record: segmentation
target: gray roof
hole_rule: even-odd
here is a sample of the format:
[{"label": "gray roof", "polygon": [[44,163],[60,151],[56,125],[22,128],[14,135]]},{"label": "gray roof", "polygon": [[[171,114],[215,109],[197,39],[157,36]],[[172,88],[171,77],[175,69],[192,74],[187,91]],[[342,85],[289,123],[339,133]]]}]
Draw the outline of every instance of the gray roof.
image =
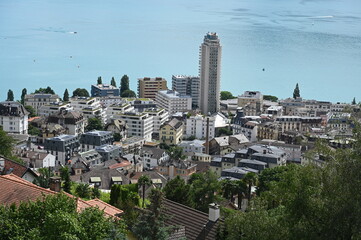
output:
[{"label": "gray roof", "polygon": [[101,181],[100,189],[110,189],[110,186],[112,177],[121,177],[123,181],[122,180],[123,184],[129,184],[129,179],[122,173],[116,169],[111,169],[102,167],[98,167],[93,169],[92,170],[81,175],[82,177],[82,182],[89,183],[91,177],[100,177]]},{"label": "gray roof", "polygon": [[268,164],[266,163],[261,161],[250,159],[243,159],[238,162],[243,163],[247,163],[257,165],[264,165],[264,166]]},{"label": "gray roof", "polygon": [[141,150],[141,154],[146,152],[150,154],[152,158],[156,159],[160,159],[165,152],[165,150],[159,148],[151,147],[143,147]]},{"label": "gray roof", "polygon": [[265,149],[267,152],[268,153],[280,156],[286,153],[282,150],[276,147],[272,146],[262,145],[257,145],[259,144],[251,146],[249,148],[259,153],[263,153]]},{"label": "gray roof", "polygon": [[115,145],[110,145],[104,144],[106,145],[103,145],[95,147],[95,150],[98,152],[111,152],[117,149],[120,149],[120,147]]},{"label": "gray roof", "polygon": [[102,136],[107,135],[113,133],[110,131],[106,131],[92,130],[92,131],[84,133],[83,135],[89,135],[98,136]]},{"label": "gray roof", "polygon": [[18,102],[12,101],[3,101],[5,102],[0,102],[0,115],[3,116],[13,116],[22,117],[29,114],[26,110],[23,105]]}]

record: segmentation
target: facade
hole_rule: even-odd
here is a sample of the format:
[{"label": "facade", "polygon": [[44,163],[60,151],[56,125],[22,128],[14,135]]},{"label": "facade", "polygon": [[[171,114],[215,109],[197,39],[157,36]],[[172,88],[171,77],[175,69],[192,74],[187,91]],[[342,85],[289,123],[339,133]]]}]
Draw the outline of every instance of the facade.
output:
[{"label": "facade", "polygon": [[154,147],[143,147],[140,152],[140,158],[142,162],[143,166],[143,169],[152,169],[156,167],[158,167],[158,165],[164,162],[169,160],[169,155],[162,149]]},{"label": "facade", "polygon": [[234,135],[239,134],[243,134],[248,138],[250,142],[254,142],[257,141],[258,128],[259,122],[255,121],[245,121],[238,124],[233,124],[233,133]]},{"label": "facade", "polygon": [[120,89],[111,85],[107,84],[98,84],[96,85],[92,85],[91,88],[91,96],[94,97],[101,97],[116,96],[120,96]]},{"label": "facade", "polygon": [[123,114],[126,112],[130,112],[134,111],[134,107],[130,105],[132,104],[126,103],[122,103],[118,104],[114,104],[108,107],[107,108],[106,112],[107,118],[107,122],[110,122],[112,118],[113,119],[117,119],[117,116],[115,116],[119,114]]},{"label": "facade", "polygon": [[70,99],[70,104],[74,109],[76,111],[83,113],[84,117],[86,118],[90,118],[99,117],[102,121],[103,124],[106,124],[106,113],[102,106],[100,102],[97,98],[89,97],[90,98],[84,97],[76,97]]},{"label": "facade", "polygon": [[321,117],[308,117],[288,116],[283,116],[276,118],[276,122],[280,125],[280,129],[282,132],[289,131],[294,131],[302,133],[310,132],[311,128],[319,128],[321,127],[322,119]]},{"label": "facade", "polygon": [[214,113],[219,111],[220,107],[220,85],[221,63],[221,58],[222,48],[220,44],[220,41],[216,33],[207,33],[204,38],[204,41],[200,47],[200,83],[201,81],[200,90],[200,107],[203,114]]},{"label": "facade", "polygon": [[192,99],[190,96],[186,95],[182,95],[179,93],[175,91],[171,90],[163,90],[158,92],[156,95],[155,100],[156,103],[159,108],[163,108],[168,112],[171,114],[178,112],[185,112],[191,110],[192,110]]},{"label": "facade", "polygon": [[102,157],[95,149],[91,149],[91,150],[83,152],[80,152],[79,155],[80,159],[86,164],[88,165],[86,166],[93,167],[91,166],[102,164]]},{"label": "facade", "polygon": [[104,128],[104,130],[114,132],[112,133],[117,133],[120,135],[120,139],[125,140],[127,136],[128,132],[128,127],[124,120],[118,119],[112,119]]},{"label": "facade", "polygon": [[134,107],[135,111],[139,112],[143,112],[146,109],[153,108],[157,108],[157,106],[154,100],[155,99],[145,98],[125,98],[127,99],[123,99],[128,103],[129,103]]},{"label": "facade", "polygon": [[61,135],[59,136],[45,139],[44,144],[44,149],[49,153],[55,156],[55,161],[56,166],[60,165],[64,165],[68,163],[68,159],[69,161],[74,155],[74,154],[78,153],[80,149],[79,146],[80,146],[78,137],[74,135]]},{"label": "facade", "polygon": [[167,122],[161,126],[160,135],[160,141],[163,143],[170,145],[177,145],[181,141],[183,134],[183,123],[175,118],[168,122]]},{"label": "facade", "polygon": [[178,144],[178,146],[183,148],[183,152],[186,153],[204,153],[205,151],[205,145],[204,147],[205,141],[200,140],[196,139],[192,141],[182,141],[182,142]]},{"label": "facade", "polygon": [[190,116],[190,117],[186,119],[185,136],[188,137],[194,136],[197,139],[204,139],[206,138],[207,130],[207,119],[209,119],[209,123],[208,127],[209,131],[209,136],[208,134],[209,139],[213,139],[215,136],[215,118],[213,117],[205,117],[201,115],[197,115],[195,116]]},{"label": "facade", "polygon": [[197,165],[187,161],[179,160],[171,160],[163,162],[157,167],[157,172],[171,179],[176,178],[174,177],[179,176],[183,178],[187,178],[191,175],[196,172],[196,167]]},{"label": "facade", "polygon": [[49,103],[38,108],[38,115],[41,116],[47,116],[58,113],[58,112],[66,110],[66,111],[70,111],[73,110],[73,109],[69,103],[57,102],[52,102],[54,103]]},{"label": "facade", "polygon": [[81,135],[80,140],[81,147],[82,151],[87,151],[91,149],[93,149],[98,146],[106,145],[110,145],[113,144],[113,133],[108,131],[104,131],[92,130],[94,131],[87,132]]},{"label": "facade", "polygon": [[160,127],[169,119],[169,113],[164,109],[150,108],[152,109],[149,109],[145,110],[145,113],[148,113],[150,117],[151,115],[153,118],[153,134],[155,134],[159,136]]},{"label": "facade", "polygon": [[106,145],[96,146],[95,149],[102,157],[102,161],[104,162],[110,160],[115,160],[119,159],[120,155],[120,147],[115,145],[114,145],[104,144]]},{"label": "facade", "polygon": [[127,112],[123,114],[116,115],[117,118],[123,120],[127,124],[128,128],[128,136],[138,136],[143,138],[147,141],[151,141],[152,137],[153,129],[153,116],[151,116],[147,113],[144,112],[142,113]]},{"label": "facade", "polygon": [[192,104],[193,108],[198,108],[200,103],[199,104],[200,98],[199,99],[200,93],[200,77],[196,76],[172,75],[172,90],[178,92],[182,95],[187,95],[192,97]]},{"label": "facade", "polygon": [[246,116],[257,116],[261,114],[263,109],[263,95],[258,91],[245,91],[242,95],[238,97],[238,107],[242,107]]},{"label": "facade", "polygon": [[49,127],[55,127],[57,124],[61,126],[66,130],[66,134],[73,135],[78,135],[84,133],[84,130],[86,121],[82,113],[74,111],[68,111],[64,110],[57,113],[58,114],[53,114],[49,116],[47,122]]},{"label": "facade", "polygon": [[25,95],[24,105],[26,106],[30,106],[34,108],[37,114],[38,114],[38,110],[41,106],[51,104],[49,103],[53,103],[60,102],[60,99],[58,95],[56,94],[51,94],[39,93],[37,94],[29,94]]},{"label": "facade", "polygon": [[278,123],[274,122],[266,122],[258,125],[258,127],[257,136],[258,140],[267,139],[274,140],[278,140],[280,132],[280,128]]},{"label": "facade", "polygon": [[161,90],[167,90],[167,81],[163,78],[159,77],[153,78],[145,77],[143,78],[139,78],[138,81],[138,97],[141,98],[149,98],[154,99],[156,95],[157,92]]},{"label": "facade", "polygon": [[24,106],[17,102],[11,101],[6,101],[4,102],[0,102],[0,126],[2,126],[3,130],[8,133],[23,134],[27,134],[28,132],[28,114],[29,114],[24,107]]}]

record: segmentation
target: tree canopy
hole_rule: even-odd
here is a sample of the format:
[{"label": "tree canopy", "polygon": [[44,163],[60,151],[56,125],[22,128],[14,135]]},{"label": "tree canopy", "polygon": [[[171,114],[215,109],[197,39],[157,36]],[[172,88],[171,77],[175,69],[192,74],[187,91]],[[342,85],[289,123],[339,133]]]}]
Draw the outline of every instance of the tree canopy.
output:
[{"label": "tree canopy", "polygon": [[74,90],[73,93],[73,97],[77,96],[82,97],[88,97],[90,96],[88,91],[86,89],[82,88],[78,88]]},{"label": "tree canopy", "polygon": [[86,131],[97,130],[103,130],[103,125],[100,119],[96,117],[92,118],[88,118],[88,125],[86,127]]},{"label": "tree canopy", "polygon": [[25,88],[22,89],[21,98],[21,104],[24,105],[25,103],[25,96],[27,93],[27,89]]},{"label": "tree canopy", "polygon": [[126,98],[135,98],[136,96],[135,92],[131,90],[126,90],[122,92],[121,93],[121,97]]},{"label": "tree canopy", "polygon": [[272,101],[273,102],[277,102],[278,101],[278,97],[270,95],[263,95],[263,100]]},{"label": "tree canopy", "polygon": [[123,77],[121,79],[120,92],[121,94],[127,90],[130,90],[129,85],[129,77],[127,75],[123,75]]},{"label": "tree canopy", "polygon": [[69,100],[69,94],[68,89],[65,89],[63,96],[63,100],[64,102],[68,102]]},{"label": "tree canopy", "polygon": [[55,94],[54,90],[50,87],[49,86],[46,88],[40,88],[34,91],[36,92],[33,93],[40,93],[51,94]]},{"label": "tree canopy", "polygon": [[183,179],[178,176],[173,179],[167,182],[166,186],[163,189],[164,194],[167,199],[186,205],[190,205],[190,185],[187,185],[184,179]]},{"label": "tree canopy", "polygon": [[7,97],[6,101],[14,101],[14,94],[12,90],[10,89],[9,88],[7,95]]},{"label": "tree canopy", "polygon": [[231,92],[227,91],[222,91],[220,92],[221,98],[221,100],[224,100],[237,98],[238,97],[234,96],[233,95]]},{"label": "tree canopy", "polygon": [[115,78],[113,76],[111,80],[111,85],[115,87],[117,87],[116,84]]},{"label": "tree canopy", "polygon": [[29,117],[32,118],[30,117],[35,117],[36,116],[36,112],[34,108],[31,106],[30,105],[27,105],[23,107],[27,110],[28,113],[29,111]]},{"label": "tree canopy", "polygon": [[300,97],[300,92],[298,83],[297,83],[293,93],[293,98],[296,99],[296,98]]},{"label": "tree canopy", "polygon": [[100,75],[97,80],[97,84],[102,84],[102,79]]}]

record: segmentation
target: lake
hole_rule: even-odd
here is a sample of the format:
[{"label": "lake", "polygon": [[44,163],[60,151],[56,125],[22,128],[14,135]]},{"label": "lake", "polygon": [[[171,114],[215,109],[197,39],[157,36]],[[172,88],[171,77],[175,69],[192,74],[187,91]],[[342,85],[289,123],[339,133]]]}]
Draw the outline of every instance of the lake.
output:
[{"label": "lake", "polygon": [[301,96],[308,99],[328,100],[335,102],[351,102],[354,97],[361,102],[361,0],[227,0],[223,1],[209,0],[111,0],[107,1],[81,0],[44,1],[38,0],[0,0],[0,99],[6,99],[7,89],[13,89],[16,98],[20,98],[22,88],[27,88],[29,93],[40,87],[51,86],[61,97],[66,87],[70,92],[79,87],[90,89],[90,85],[96,83],[98,76],[102,76],[104,82],[109,82],[113,75],[119,84],[122,74],[130,76],[131,88],[136,91],[138,77],[165,77],[168,81],[168,87],[171,87],[171,76],[175,74],[198,75],[199,47],[207,31],[218,32],[223,47],[221,85],[221,89],[231,91],[235,96],[247,90],[256,90],[282,98],[291,97],[296,83],[299,83]]}]

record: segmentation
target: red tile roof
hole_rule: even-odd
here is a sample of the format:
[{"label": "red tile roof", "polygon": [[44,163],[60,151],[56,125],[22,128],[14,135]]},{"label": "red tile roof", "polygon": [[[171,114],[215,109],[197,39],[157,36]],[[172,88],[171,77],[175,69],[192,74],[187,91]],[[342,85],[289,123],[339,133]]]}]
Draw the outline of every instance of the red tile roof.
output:
[{"label": "red tile roof", "polygon": [[19,177],[22,177],[26,172],[28,168],[25,166],[21,164],[6,158],[4,158],[3,157],[5,166],[3,172],[6,173],[12,168],[13,169],[11,173]]},{"label": "red tile roof", "polygon": [[[52,194],[57,194],[57,192],[47,189],[40,187],[17,176],[13,174],[0,176],[0,204],[6,205],[17,204],[24,201],[34,201],[42,198],[47,195]],[[77,211],[81,211],[89,207],[99,207],[100,210],[104,210],[104,214],[108,216],[115,217],[123,212],[123,211],[112,206],[98,199],[87,201],[77,198]],[[77,197],[70,194],[64,193],[70,197],[75,198]]]},{"label": "red tile roof", "polygon": [[108,168],[111,169],[123,167],[131,165],[132,164],[128,161],[122,161],[121,163],[117,163],[109,166]]}]

